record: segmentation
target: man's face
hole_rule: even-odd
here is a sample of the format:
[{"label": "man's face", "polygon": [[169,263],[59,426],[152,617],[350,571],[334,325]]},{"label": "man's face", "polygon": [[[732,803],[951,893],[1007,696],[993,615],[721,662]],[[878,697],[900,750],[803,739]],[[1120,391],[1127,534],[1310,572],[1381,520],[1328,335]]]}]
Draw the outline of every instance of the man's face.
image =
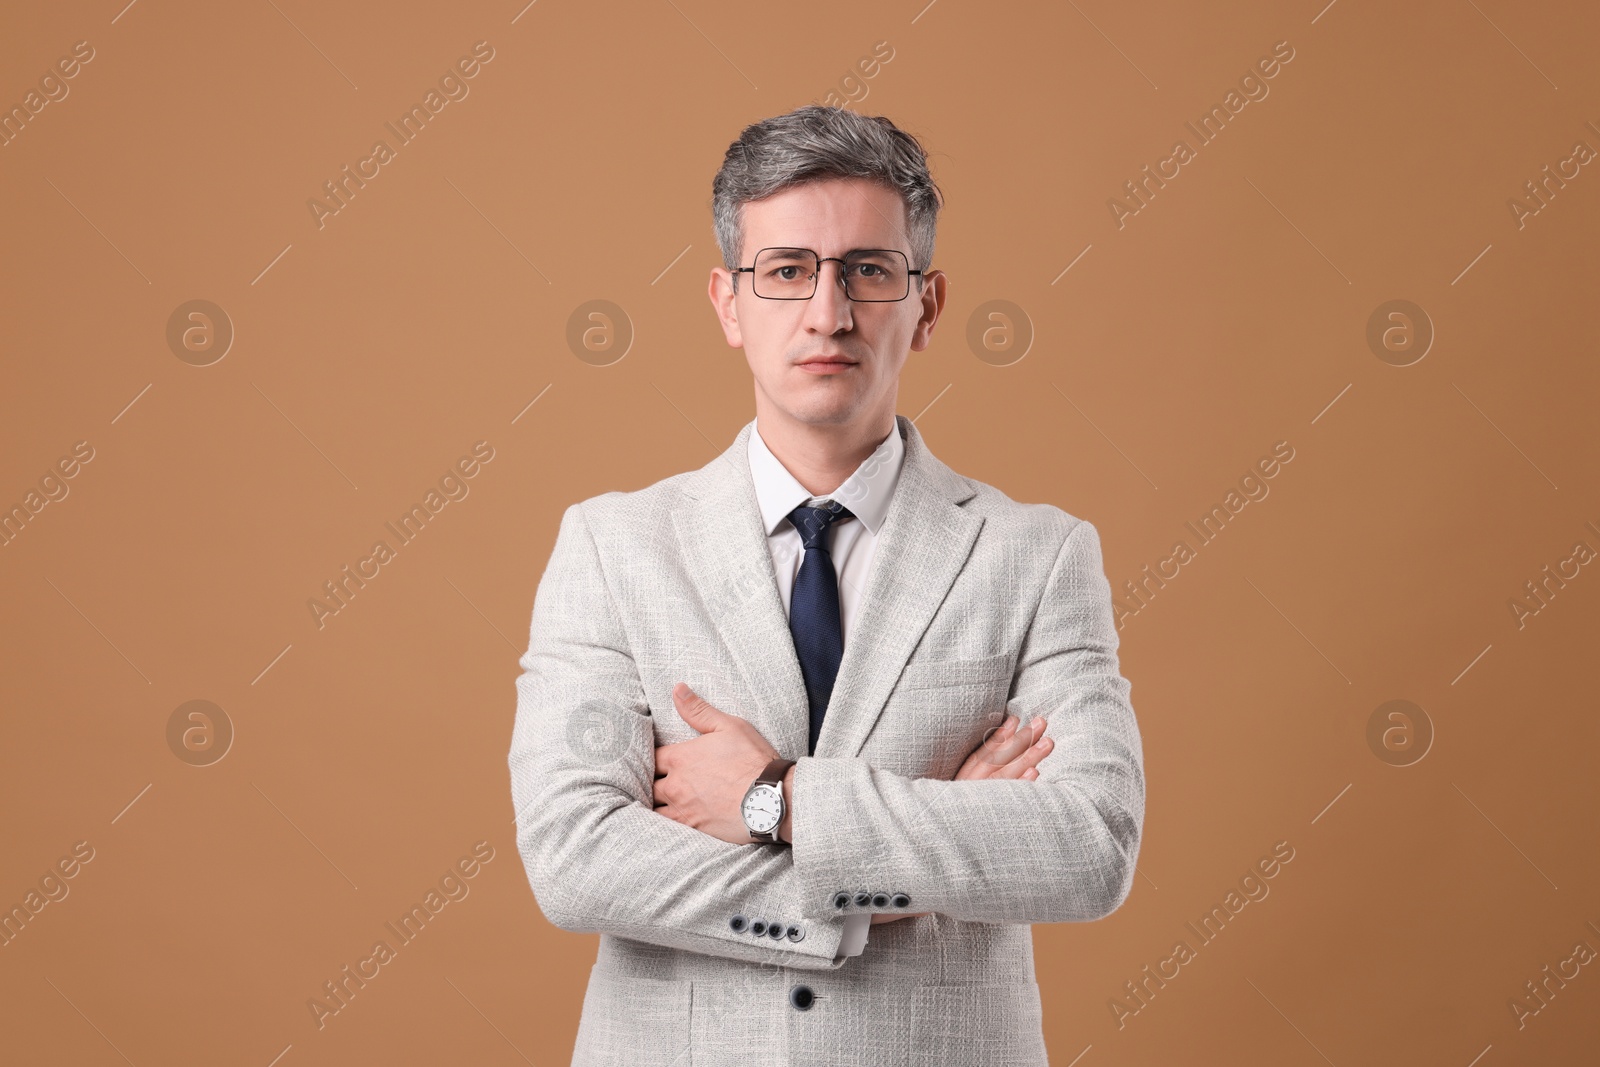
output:
[{"label": "man's face", "polygon": [[[809,300],[771,300],[753,295],[750,273],[741,274],[735,292],[729,270],[714,267],[708,291],[730,346],[744,349],[756,385],[757,415],[767,422],[784,416],[805,424],[881,428],[892,420],[900,372],[911,350],[925,350],[944,301],[945,279],[941,272],[931,271],[920,287],[914,275],[906,300],[886,303],[851,302],[840,283],[840,262],[821,263],[815,295]],[[857,248],[901,250],[916,268],[905,226],[905,205],[897,192],[865,179],[828,178],[797,185],[743,207],[743,241],[740,266],[752,266],[759,250],[770,247],[807,247],[822,257],[840,257]],[[833,357],[843,362],[814,362],[820,357]]]}]

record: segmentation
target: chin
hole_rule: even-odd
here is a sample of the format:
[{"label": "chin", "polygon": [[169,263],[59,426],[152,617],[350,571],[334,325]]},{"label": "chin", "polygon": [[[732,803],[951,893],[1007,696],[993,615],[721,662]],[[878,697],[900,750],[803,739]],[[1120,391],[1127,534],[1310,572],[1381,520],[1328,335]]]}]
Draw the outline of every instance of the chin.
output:
[{"label": "chin", "polygon": [[825,397],[817,396],[794,398],[783,406],[791,417],[800,422],[820,425],[849,423],[858,414],[862,406],[857,397],[833,395]]}]

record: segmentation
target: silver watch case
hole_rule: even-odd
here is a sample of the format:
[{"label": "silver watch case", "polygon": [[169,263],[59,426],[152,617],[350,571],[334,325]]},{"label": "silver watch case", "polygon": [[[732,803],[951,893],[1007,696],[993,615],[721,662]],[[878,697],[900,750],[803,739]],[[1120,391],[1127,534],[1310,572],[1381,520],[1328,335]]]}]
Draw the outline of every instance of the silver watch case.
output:
[{"label": "silver watch case", "polygon": [[785,814],[782,785],[758,782],[749,788],[741,802],[741,815],[748,831],[753,838],[765,841],[777,841],[777,833]]}]

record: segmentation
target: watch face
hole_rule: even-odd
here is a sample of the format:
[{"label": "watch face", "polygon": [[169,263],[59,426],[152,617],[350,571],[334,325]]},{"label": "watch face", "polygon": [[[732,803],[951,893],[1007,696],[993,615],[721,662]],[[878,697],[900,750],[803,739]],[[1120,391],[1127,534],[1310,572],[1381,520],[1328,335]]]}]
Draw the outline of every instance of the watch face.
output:
[{"label": "watch face", "polygon": [[778,788],[766,783],[752,788],[743,801],[742,814],[748,829],[753,833],[769,833],[778,826],[782,818],[782,794]]}]

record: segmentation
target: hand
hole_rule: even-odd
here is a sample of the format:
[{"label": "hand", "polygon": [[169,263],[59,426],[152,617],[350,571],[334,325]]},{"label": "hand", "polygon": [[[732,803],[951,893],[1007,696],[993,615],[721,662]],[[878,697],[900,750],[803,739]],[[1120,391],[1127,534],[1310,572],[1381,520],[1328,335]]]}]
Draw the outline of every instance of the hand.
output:
[{"label": "hand", "polygon": [[871,919],[871,925],[875,925],[893,922],[905,919],[912,919],[932,914],[930,911],[920,913],[873,913]]},{"label": "hand", "polygon": [[[989,778],[1035,780],[1038,776],[1037,764],[1053,749],[1053,741],[1044,735],[1046,720],[1041,716],[1034,717],[1027,726],[1019,729],[1019,719],[1009,714],[1005,721],[970,755],[956,775],[956,780],[972,780]],[[873,913],[872,925],[925,916],[931,912],[916,913]]]},{"label": "hand", "polygon": [[746,791],[778,752],[750,722],[712,706],[681,681],[672,691],[674,706],[681,718],[701,735],[690,740],[657,747],[653,802],[655,812],[732,844],[752,843],[740,809]]},{"label": "hand", "polygon": [[954,780],[1005,779],[1037,780],[1039,773],[1036,766],[1053,749],[1053,740],[1043,734],[1048,721],[1042,716],[1036,716],[1023,728],[1016,715],[1009,715],[967,759],[956,775]]}]

